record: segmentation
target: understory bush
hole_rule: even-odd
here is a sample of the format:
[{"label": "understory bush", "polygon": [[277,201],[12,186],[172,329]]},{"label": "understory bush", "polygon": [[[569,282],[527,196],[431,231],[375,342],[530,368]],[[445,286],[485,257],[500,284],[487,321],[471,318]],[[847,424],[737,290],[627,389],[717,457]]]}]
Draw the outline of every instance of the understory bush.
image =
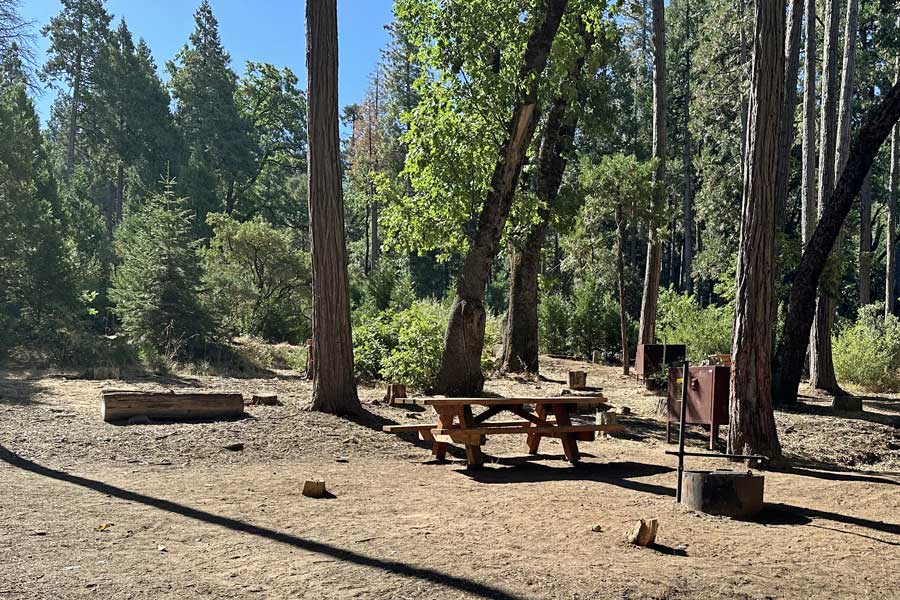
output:
[{"label": "understory bush", "polygon": [[698,363],[712,354],[730,353],[731,348],[734,313],[733,305],[700,307],[693,296],[678,293],[671,289],[660,289],[657,319],[657,336],[660,343],[667,344],[686,344],[687,357],[691,362]]},{"label": "understory bush", "polygon": [[[367,312],[358,316],[353,332],[355,369],[358,376],[365,379],[383,378],[415,388],[427,391],[434,387],[440,370],[444,336],[449,317],[449,305],[432,300],[419,300],[411,303],[408,308],[398,308],[377,313]],[[500,339],[500,322],[495,316],[489,316],[486,325],[484,351],[482,355],[482,368],[490,368],[494,350]]]},{"label": "understory bush", "polygon": [[857,321],[844,327],[833,339],[833,356],[835,372],[839,382],[855,384],[872,391],[883,392],[900,390],[900,319],[893,315],[884,318],[883,305],[873,304],[861,308]]},{"label": "understory bush", "polygon": [[558,294],[549,294],[542,298],[538,309],[539,323],[539,342],[542,351],[551,354],[566,354],[589,359],[594,351],[599,351],[608,358],[620,357],[621,351],[621,340],[619,306],[617,300],[597,282],[581,282],[576,285],[572,299],[568,299]]}]

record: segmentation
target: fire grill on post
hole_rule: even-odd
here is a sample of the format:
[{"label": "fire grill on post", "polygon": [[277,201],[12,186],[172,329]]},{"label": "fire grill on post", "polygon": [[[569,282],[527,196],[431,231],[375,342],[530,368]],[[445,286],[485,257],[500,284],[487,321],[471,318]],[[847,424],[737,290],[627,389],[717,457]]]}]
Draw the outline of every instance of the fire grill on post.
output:
[{"label": "fire grill on post", "polygon": [[[730,367],[722,366],[701,366],[687,368],[686,397],[685,423],[710,426],[709,449],[714,451],[720,425],[727,425],[729,421],[728,410]],[[683,369],[672,367],[669,371],[668,388],[666,437],[670,444],[672,423],[678,423],[681,403]]]}]

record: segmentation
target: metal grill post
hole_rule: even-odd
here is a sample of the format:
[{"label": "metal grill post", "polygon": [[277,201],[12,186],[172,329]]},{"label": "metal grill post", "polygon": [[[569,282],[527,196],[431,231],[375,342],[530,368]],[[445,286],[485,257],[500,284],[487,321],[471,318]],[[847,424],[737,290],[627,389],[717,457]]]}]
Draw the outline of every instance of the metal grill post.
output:
[{"label": "metal grill post", "polygon": [[686,359],[683,366],[682,389],[679,423],[678,454],[677,480],[676,497],[676,502],[681,504],[682,496],[682,485],[684,465],[684,435],[686,416],[686,411],[689,367],[689,363]]}]

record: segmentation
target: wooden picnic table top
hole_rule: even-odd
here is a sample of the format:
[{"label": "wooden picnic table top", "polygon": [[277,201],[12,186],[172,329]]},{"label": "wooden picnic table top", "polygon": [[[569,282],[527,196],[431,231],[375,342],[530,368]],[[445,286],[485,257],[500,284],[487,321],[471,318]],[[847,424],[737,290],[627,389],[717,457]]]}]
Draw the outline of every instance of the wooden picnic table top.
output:
[{"label": "wooden picnic table top", "polygon": [[606,399],[603,395],[592,396],[566,395],[553,397],[471,397],[421,397],[397,398],[394,404],[441,407],[470,405],[491,406],[518,405],[531,404],[582,404],[605,403]]}]

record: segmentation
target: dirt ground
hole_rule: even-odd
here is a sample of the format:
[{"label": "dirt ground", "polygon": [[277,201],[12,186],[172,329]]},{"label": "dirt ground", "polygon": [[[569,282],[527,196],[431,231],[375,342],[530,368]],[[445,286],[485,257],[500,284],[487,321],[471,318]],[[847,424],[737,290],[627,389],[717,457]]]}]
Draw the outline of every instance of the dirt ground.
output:
[{"label": "dirt ground", "polygon": [[[585,464],[575,469],[563,460],[559,442],[545,439],[539,457],[526,455],[524,436],[498,436],[487,441],[487,467],[469,472],[459,458],[440,464],[431,461],[428,449],[412,437],[381,433],[382,424],[432,420],[430,413],[375,404],[384,389],[361,388],[366,415],[354,421],[308,412],[310,385],[293,372],[275,372],[255,379],[186,376],[181,378],[134,377],[121,381],[89,381],[44,373],[0,372],[0,598],[225,598],[555,598],[900,598],[900,401],[885,397],[867,397],[863,414],[835,415],[826,401],[805,396],[800,407],[777,414],[781,440],[792,467],[766,474],[766,510],[754,523],[694,514],[674,505],[675,458],[665,455],[664,423],[655,413],[657,398],[615,369],[547,358],[543,368],[549,382],[494,377],[487,390],[507,395],[552,395],[560,391],[567,368],[588,369],[589,384],[601,386],[613,406],[632,408],[627,436],[580,444]],[[249,418],[225,422],[110,425],[99,420],[99,391],[104,388],[257,391],[276,392],[284,406],[248,408]],[[637,518],[659,518],[658,546],[635,548],[623,541]],[[300,495],[304,479],[324,478],[333,497],[317,501]],[[695,458],[689,468],[740,467]],[[706,434],[691,431],[690,445],[703,446]]]}]

